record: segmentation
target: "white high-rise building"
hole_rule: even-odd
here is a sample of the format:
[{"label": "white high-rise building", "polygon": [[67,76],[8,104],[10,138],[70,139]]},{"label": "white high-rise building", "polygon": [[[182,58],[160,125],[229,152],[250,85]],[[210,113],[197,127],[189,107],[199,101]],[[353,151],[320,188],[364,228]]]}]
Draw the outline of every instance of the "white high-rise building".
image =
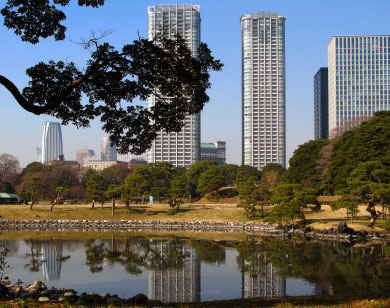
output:
[{"label": "white high-rise building", "polygon": [[[163,35],[174,40],[177,34],[181,36],[186,42],[195,58],[198,54],[198,50],[200,42],[200,9],[199,5],[190,5],[177,4],[173,5],[156,5],[148,7],[148,39],[151,40],[157,35]],[[148,163],[161,162],[168,162],[176,166],[188,167],[200,160],[200,113],[194,115],[190,115],[185,118],[185,124],[181,131],[177,133],[167,133],[164,131],[160,131],[147,154],[147,159]],[[151,96],[148,100],[148,107],[154,106],[156,100],[155,96]]]},{"label": "white high-rise building", "polygon": [[109,137],[108,138],[107,136],[102,138],[101,149],[101,161],[117,161],[117,154],[116,145],[111,141]]},{"label": "white high-rise building", "polygon": [[357,125],[373,116],[376,111],[386,110],[390,110],[390,81],[389,77],[390,69],[389,63],[390,55],[390,35],[366,35],[364,36],[336,36],[331,39],[328,45],[328,80],[329,102],[329,133],[330,137],[336,137],[341,135],[345,131]]},{"label": "white high-rise building", "polygon": [[242,163],[260,169],[270,163],[277,163],[285,167],[286,163],[285,110],[286,106],[285,75],[285,16],[270,12],[259,12],[241,16],[240,20],[242,31]]},{"label": "white high-rise building", "polygon": [[42,140],[42,152],[41,160],[42,164],[47,164],[53,161],[64,161],[63,147],[62,138],[61,127],[60,123],[54,122],[45,122],[43,131]]}]

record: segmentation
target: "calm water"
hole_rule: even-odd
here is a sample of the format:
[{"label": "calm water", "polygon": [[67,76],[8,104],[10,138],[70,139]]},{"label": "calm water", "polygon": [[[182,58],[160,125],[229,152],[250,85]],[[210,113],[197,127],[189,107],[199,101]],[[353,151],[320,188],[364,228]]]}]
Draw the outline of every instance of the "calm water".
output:
[{"label": "calm water", "polygon": [[48,287],[72,288],[80,292],[92,292],[117,294],[122,297],[130,297],[138,293],[147,294],[150,299],[156,299],[165,302],[193,302],[224,299],[279,296],[353,294],[390,294],[390,245],[382,244],[364,246],[335,243],[323,243],[281,240],[274,238],[250,238],[244,242],[214,241],[201,241],[188,238],[172,237],[163,239],[131,236],[118,238],[113,237],[109,240],[28,240],[0,240],[9,250],[6,260],[10,267],[5,274],[14,282],[19,278],[25,283],[31,283],[35,280],[43,280]]}]

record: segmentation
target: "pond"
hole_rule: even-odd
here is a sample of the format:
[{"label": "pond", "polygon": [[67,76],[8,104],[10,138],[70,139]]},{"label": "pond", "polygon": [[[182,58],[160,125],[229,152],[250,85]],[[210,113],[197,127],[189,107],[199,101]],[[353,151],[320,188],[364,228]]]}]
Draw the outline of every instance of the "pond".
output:
[{"label": "pond", "polygon": [[204,240],[188,237],[148,235],[138,236],[133,234],[117,236],[96,235],[96,239],[83,240],[76,232],[73,239],[60,240],[53,237],[48,239],[0,240],[0,244],[6,246],[9,251],[5,259],[9,266],[5,273],[14,284],[19,278],[26,284],[42,279],[48,287],[71,288],[81,292],[109,293],[128,298],[138,293],[144,293],[150,298],[164,302],[196,302],[223,299],[309,295],[377,295],[390,294],[390,245],[385,243],[365,245],[357,245],[333,242],[307,242],[295,239],[288,240],[271,237],[248,237],[243,240]]}]

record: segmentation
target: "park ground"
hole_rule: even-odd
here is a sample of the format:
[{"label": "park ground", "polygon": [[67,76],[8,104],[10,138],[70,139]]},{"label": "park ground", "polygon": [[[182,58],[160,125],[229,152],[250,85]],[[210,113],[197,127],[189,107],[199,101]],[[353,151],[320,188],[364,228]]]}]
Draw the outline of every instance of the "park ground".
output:
[{"label": "park ground", "polygon": [[[288,297],[286,298],[266,298],[244,299],[217,301],[200,303],[182,304],[167,304],[159,306],[153,306],[155,308],[165,307],[166,308],[210,308],[214,307],[218,308],[255,307],[294,308],[292,307],[303,308],[320,308],[324,307],[345,308],[386,308],[390,307],[390,299],[353,299],[334,297]],[[58,307],[65,308],[76,307],[75,305],[54,303],[52,304],[45,304],[21,301],[13,301],[9,302],[0,302],[0,308],[53,308]],[[109,308],[117,308],[114,306],[110,305]]]},{"label": "park ground", "polygon": [[[237,207],[237,203],[232,203],[226,202],[222,203],[207,203],[201,200],[200,202],[192,204],[183,204],[178,211],[171,208],[166,204],[143,205],[139,204],[130,206],[130,210],[127,214],[124,204],[116,204],[115,215],[112,215],[112,204],[106,203],[102,209],[101,205],[95,204],[95,208],[91,208],[90,204],[78,205],[56,205],[51,214],[50,209],[50,205],[34,205],[31,211],[28,205],[0,205],[0,219],[9,220],[120,220],[154,220],[177,221],[221,221],[225,222],[238,221],[242,222],[249,221],[243,209]],[[339,222],[346,221],[348,225],[356,230],[366,229],[368,231],[384,231],[384,220],[378,219],[374,229],[367,227],[370,221],[369,213],[365,211],[365,206],[359,206],[359,211],[356,219],[351,223],[345,209],[341,209],[333,211],[329,205],[322,205],[321,210],[317,212],[306,209],[307,226],[312,226],[317,229],[328,229],[332,227],[336,227]],[[251,221],[261,221],[260,217]],[[266,207],[265,212],[271,210]]]}]

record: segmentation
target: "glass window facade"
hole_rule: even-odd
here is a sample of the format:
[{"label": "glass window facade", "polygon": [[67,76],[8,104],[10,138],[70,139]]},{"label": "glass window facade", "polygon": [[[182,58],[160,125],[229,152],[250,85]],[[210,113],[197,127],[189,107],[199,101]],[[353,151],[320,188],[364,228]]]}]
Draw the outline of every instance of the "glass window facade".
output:
[{"label": "glass window facade", "polygon": [[329,79],[328,83],[329,93],[329,131],[330,137],[340,136],[343,132],[356,126],[372,117],[376,111],[385,110],[389,110],[389,74],[390,36],[386,35],[381,36],[375,35],[369,36],[336,36],[331,39],[328,46],[328,57]]},{"label": "glass window facade", "polygon": [[63,147],[62,138],[61,127],[60,123],[54,122],[45,122],[43,131],[42,140],[42,158],[41,160],[42,164],[47,164],[53,161],[64,161]]},{"label": "glass window facade", "polygon": [[314,136],[315,140],[320,139],[324,139],[328,138],[328,68],[320,68],[318,72],[314,75]]}]

